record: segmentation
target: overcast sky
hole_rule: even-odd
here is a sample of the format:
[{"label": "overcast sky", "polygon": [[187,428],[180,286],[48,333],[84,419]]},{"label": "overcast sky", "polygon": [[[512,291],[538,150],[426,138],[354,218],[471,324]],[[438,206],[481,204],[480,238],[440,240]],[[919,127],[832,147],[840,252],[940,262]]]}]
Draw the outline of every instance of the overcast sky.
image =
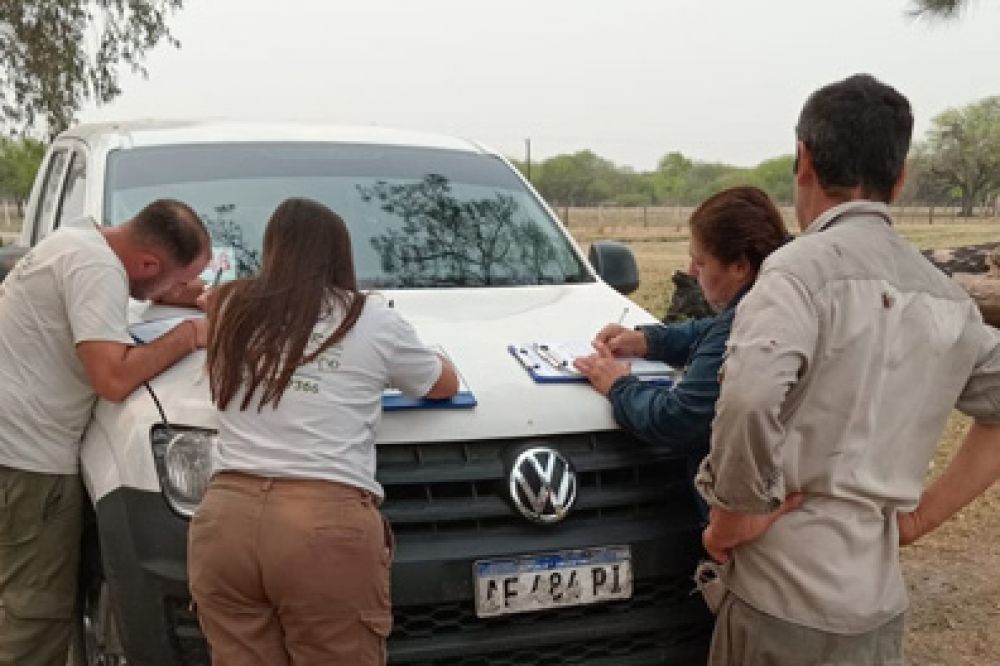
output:
[{"label": "overcast sky", "polygon": [[533,160],[588,148],[619,164],[647,171],[667,152],[679,151],[692,158],[748,166],[792,150],[792,128],[804,98],[816,87],[864,70],[899,88],[914,104],[917,138],[924,134],[933,115],[1000,92],[1000,0],[973,0],[971,10],[956,21],[929,23],[906,18],[907,0],[351,0],[185,0],[185,8],[171,18],[172,31],[182,44],[179,50],[161,44],[148,56],[148,80],[124,73],[121,96],[109,105],[84,108],[80,121],[157,117],[218,117],[303,120],[402,127],[473,138],[520,159],[530,137]]}]

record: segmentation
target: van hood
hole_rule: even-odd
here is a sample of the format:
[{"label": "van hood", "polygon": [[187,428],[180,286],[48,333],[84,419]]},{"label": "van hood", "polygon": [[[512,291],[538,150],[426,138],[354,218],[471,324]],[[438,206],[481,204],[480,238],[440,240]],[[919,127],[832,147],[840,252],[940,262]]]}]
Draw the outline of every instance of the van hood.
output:
[{"label": "van hood", "polygon": [[[542,339],[590,339],[604,324],[624,318],[624,325],[656,322],[652,316],[603,283],[596,284],[499,288],[408,290],[392,290],[380,292],[414,326],[424,343],[440,345],[449,355],[479,403],[474,408],[389,411],[384,413],[376,436],[380,443],[525,437],[616,428],[609,402],[587,383],[537,384],[509,352],[508,345]],[[207,378],[204,368],[204,352],[197,352],[149,382],[170,423],[213,428],[217,427],[217,415],[210,402]],[[161,421],[151,397],[141,389],[122,405],[101,404],[96,412],[99,419],[125,418],[138,426]],[[135,314],[146,320],[179,314],[176,309],[150,306]]]}]

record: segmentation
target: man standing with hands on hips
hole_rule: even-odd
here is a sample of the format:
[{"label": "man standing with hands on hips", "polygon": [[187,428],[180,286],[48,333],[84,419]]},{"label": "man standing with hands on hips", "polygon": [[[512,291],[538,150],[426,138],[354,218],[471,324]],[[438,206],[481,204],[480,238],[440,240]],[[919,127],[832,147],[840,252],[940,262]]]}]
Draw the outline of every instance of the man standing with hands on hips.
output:
[{"label": "man standing with hands on hips", "polygon": [[[867,75],[856,75],[817,90],[805,103],[796,126],[795,209],[803,234],[767,258],[755,285],[739,306],[728,345],[710,451],[695,481],[712,509],[703,540],[710,554],[721,563],[720,582],[725,588],[712,645],[711,664],[902,664],[903,613],[908,604],[897,550],[943,522],[1000,477],[1000,332],[985,325],[971,298],[894,231],[887,206],[901,190],[913,121],[909,103],[899,92]],[[944,475],[921,496],[923,479],[950,411],[956,408],[976,418],[960,450]]]},{"label": "man standing with hands on hips", "polygon": [[65,666],[77,585],[83,494],[78,472],[78,444],[97,397],[120,402],[142,383],[206,343],[207,325],[204,319],[189,319],[148,345],[134,346],[127,330],[128,299],[168,299],[177,304],[192,303],[201,290],[198,276],[210,259],[212,242],[198,215],[181,201],[158,200],[140,211],[133,219],[118,227],[99,227],[87,217],[52,233],[20,259],[0,286],[0,603],[0,666]]}]

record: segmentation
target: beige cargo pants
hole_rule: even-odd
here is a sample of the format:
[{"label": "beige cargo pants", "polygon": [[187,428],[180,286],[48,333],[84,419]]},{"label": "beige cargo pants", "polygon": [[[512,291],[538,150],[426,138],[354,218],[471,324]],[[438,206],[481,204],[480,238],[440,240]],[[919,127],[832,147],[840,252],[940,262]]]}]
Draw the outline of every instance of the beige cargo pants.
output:
[{"label": "beige cargo pants", "polygon": [[79,476],[40,474],[0,466],[0,623],[0,666],[66,666],[77,585],[81,532],[83,491]]},{"label": "beige cargo pants", "polygon": [[899,615],[882,626],[867,633],[856,635],[831,634],[788,622],[756,610],[729,592],[721,602],[712,641],[709,666],[902,666],[903,615]]},{"label": "beige cargo pants", "polygon": [[213,666],[381,666],[386,661],[386,640],[391,628],[389,579],[393,552],[391,531],[384,521],[371,494],[355,487],[325,481],[276,479],[226,472],[215,475],[190,527],[188,561],[190,586],[203,632],[209,641]]}]

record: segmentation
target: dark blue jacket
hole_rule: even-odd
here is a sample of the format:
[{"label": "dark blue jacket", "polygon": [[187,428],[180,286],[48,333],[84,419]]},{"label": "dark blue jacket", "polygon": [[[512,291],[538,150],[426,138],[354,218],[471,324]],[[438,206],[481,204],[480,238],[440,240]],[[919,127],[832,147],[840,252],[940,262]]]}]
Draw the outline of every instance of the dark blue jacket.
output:
[{"label": "dark blue jacket", "polygon": [[748,289],[735,296],[726,309],[715,316],[668,325],[640,326],[646,337],[649,359],[662,360],[678,368],[687,368],[683,378],[672,387],[657,386],[629,376],[620,378],[613,383],[608,395],[618,424],[655,446],[691,458],[693,470],[709,450],[711,426],[720,389],[718,376],[737,305]]}]

